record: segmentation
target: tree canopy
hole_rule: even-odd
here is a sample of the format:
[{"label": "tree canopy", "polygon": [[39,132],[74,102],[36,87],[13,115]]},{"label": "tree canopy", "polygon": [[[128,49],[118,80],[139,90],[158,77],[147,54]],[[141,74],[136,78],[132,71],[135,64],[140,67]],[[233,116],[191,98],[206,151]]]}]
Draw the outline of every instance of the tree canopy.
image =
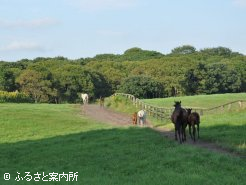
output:
[{"label": "tree canopy", "polygon": [[164,93],[163,92],[163,85],[159,82],[151,78],[152,77],[145,76],[139,75],[141,76],[131,76],[127,78],[124,80],[119,88],[119,91],[122,92],[134,95],[135,96],[141,98],[149,98],[162,97]]},{"label": "tree canopy", "polygon": [[171,54],[191,54],[196,52],[196,48],[192,46],[188,45],[182,45],[184,46],[177,47],[172,50]]},{"label": "tree canopy", "polygon": [[223,47],[209,48],[198,50],[194,47],[189,45],[184,45],[179,47],[174,48],[170,54],[165,55],[159,52],[155,51],[144,50],[140,48],[131,48],[127,50],[122,54],[101,54],[91,58],[82,58],[75,60],[70,60],[62,56],[51,58],[38,57],[32,60],[25,59],[15,62],[0,62],[0,90],[11,92],[18,91],[28,94],[35,102],[62,103],[64,102],[73,103],[81,101],[79,95],[81,92],[88,93],[93,99],[103,96],[108,96],[116,92],[123,92],[133,94],[140,98],[145,98],[166,97],[174,95],[178,96],[183,95],[204,94],[238,92],[246,92],[246,56],[242,54],[232,51],[228,48]]}]

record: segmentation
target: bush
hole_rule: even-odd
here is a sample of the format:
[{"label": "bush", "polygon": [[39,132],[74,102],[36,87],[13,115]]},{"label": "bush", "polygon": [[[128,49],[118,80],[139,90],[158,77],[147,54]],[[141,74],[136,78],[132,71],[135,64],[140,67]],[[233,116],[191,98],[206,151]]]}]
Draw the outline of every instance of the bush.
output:
[{"label": "bush", "polygon": [[164,93],[164,88],[161,83],[155,80],[150,77],[146,76],[130,76],[123,81],[119,88],[119,92],[121,92],[134,95],[135,97],[142,98],[151,98],[162,97],[164,96],[163,91]]},{"label": "bush", "polygon": [[0,103],[4,103],[8,102],[15,103],[30,103],[34,101],[27,95],[23,93],[19,93],[18,91],[12,92],[0,91]]}]

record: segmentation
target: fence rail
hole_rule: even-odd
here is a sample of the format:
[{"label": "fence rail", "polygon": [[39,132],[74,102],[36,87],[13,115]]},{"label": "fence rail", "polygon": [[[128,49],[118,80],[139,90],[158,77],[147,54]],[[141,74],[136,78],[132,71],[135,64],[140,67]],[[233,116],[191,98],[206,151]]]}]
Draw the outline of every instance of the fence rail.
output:
[{"label": "fence rail", "polygon": [[[172,113],[174,109],[175,108],[171,108],[159,107],[148,104],[137,98],[134,95],[122,93],[116,93],[112,95],[115,96],[123,96],[127,98],[132,101],[133,105],[141,109],[147,110],[146,111],[148,115],[158,119],[170,119]],[[238,101],[233,101],[222,105],[210,108],[194,108],[190,107],[188,108],[192,108],[193,111],[198,112],[201,116],[205,114],[209,114],[220,113],[227,111],[242,109],[246,108],[246,100],[236,100]]]}]

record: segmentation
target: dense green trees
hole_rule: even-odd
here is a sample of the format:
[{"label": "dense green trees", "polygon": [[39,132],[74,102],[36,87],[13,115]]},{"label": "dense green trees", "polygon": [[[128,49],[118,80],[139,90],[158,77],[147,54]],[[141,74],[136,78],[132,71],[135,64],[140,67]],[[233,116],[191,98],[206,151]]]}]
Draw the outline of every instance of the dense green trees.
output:
[{"label": "dense green trees", "polygon": [[192,46],[188,45],[182,45],[184,46],[177,47],[172,50],[171,54],[191,54],[196,52],[196,48]]},{"label": "dense green trees", "polygon": [[143,98],[165,97],[175,95],[173,94],[182,95],[205,94],[235,92],[246,92],[246,56],[232,51],[228,48],[221,47],[201,49],[199,52],[195,47],[188,45],[178,47],[174,48],[170,54],[164,55],[155,51],[142,50],[141,48],[131,48],[125,51],[122,55],[106,54],[97,55],[93,58],[70,60],[64,57],[46,58],[39,57],[33,60],[24,59],[17,62],[0,62],[0,90],[5,91],[12,92],[17,90],[29,95],[34,101],[39,102],[60,103],[67,102],[72,103],[81,101],[79,95],[82,92],[89,93],[90,97],[95,98],[102,96],[108,96],[115,92],[121,92],[130,93]]},{"label": "dense green trees", "polygon": [[16,87],[15,82],[15,78],[14,73],[10,70],[3,67],[0,67],[0,90],[5,91],[14,91]]},{"label": "dense green trees", "polygon": [[134,95],[135,96],[139,98],[148,98],[163,97],[163,95],[164,89],[162,84],[148,76],[144,76],[140,75],[141,76],[131,76],[127,78],[124,80],[119,88],[119,91]]},{"label": "dense green trees", "polygon": [[230,57],[234,54],[235,54],[237,53],[233,53],[231,50],[231,49],[223,47],[218,47],[216,48],[206,48],[201,50],[201,53],[204,54],[211,56],[219,56]]},{"label": "dense green trees", "polygon": [[183,86],[187,94],[191,95],[204,93],[206,94],[223,93],[236,92],[240,92],[240,89],[242,85],[241,74],[237,72],[234,68],[230,68],[226,65],[222,63],[209,64],[207,65],[199,63],[194,69],[187,70],[185,74],[185,78],[182,83]]},{"label": "dense green trees", "polygon": [[52,90],[52,85],[50,81],[45,79],[43,75],[40,73],[36,71],[32,70],[24,70],[22,74],[18,77],[16,81],[20,86],[20,90],[26,94],[28,94],[33,98],[36,103],[39,102],[49,102],[51,96],[56,96],[56,92],[53,88]]},{"label": "dense green trees", "polygon": [[59,102],[65,102],[63,101],[71,102],[75,102],[80,101],[80,96],[78,95],[82,92],[87,93],[92,97],[97,98],[101,96],[107,96],[111,94],[111,90],[110,87],[103,76],[100,74],[96,72],[90,71],[84,69],[83,66],[71,64],[67,64],[53,71],[54,85],[56,88],[58,92]]}]

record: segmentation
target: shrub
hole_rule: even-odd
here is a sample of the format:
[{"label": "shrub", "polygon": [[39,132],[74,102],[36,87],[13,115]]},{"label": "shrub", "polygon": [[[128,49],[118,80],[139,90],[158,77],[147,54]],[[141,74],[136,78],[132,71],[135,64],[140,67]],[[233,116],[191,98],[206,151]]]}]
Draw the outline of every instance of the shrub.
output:
[{"label": "shrub", "polygon": [[8,102],[15,103],[30,103],[34,101],[27,95],[23,93],[17,92],[19,91],[12,92],[0,91],[0,103],[4,103]]}]

